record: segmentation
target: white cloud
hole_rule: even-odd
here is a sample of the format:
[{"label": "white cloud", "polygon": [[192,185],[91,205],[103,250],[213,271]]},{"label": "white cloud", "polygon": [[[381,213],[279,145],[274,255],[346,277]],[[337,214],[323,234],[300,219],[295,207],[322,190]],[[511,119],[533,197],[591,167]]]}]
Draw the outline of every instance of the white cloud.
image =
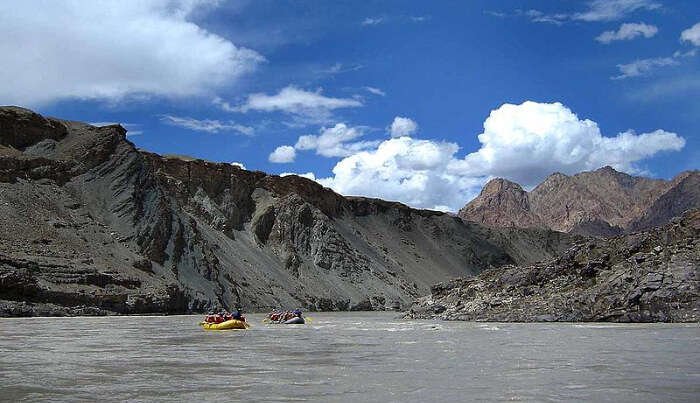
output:
[{"label": "white cloud", "polygon": [[388,129],[388,131],[392,137],[396,137],[409,136],[417,132],[418,128],[418,124],[410,118],[396,116],[393,121],[391,125]]},{"label": "white cloud", "polygon": [[692,100],[700,91],[700,75],[692,75],[688,76],[673,77],[653,82],[629,92],[626,96],[629,100],[636,102],[642,101],[647,102],[662,100],[666,101],[685,97]]},{"label": "white cloud", "polygon": [[687,57],[692,57],[696,55],[697,53],[697,48],[695,48],[684,52],[679,50],[675,52],[674,52],[673,56],[674,58]]},{"label": "white cloud", "polygon": [[65,98],[117,100],[126,96],[188,96],[208,93],[235,80],[241,75],[252,70],[265,59],[253,50],[237,47],[227,39],[209,32],[189,20],[190,13],[208,8],[202,1],[155,0],[114,2],[73,0],[60,2],[43,1],[0,2],[0,54],[4,55],[0,69],[0,98],[5,103],[28,105],[39,105]]},{"label": "white cloud", "polygon": [[618,20],[633,12],[640,10],[654,10],[660,8],[661,4],[652,0],[593,0],[588,5],[588,10],[581,13],[577,13],[572,16],[573,19],[587,21],[609,21]]},{"label": "white cloud", "polygon": [[227,105],[233,111],[245,113],[252,110],[267,112],[280,111],[297,117],[297,124],[302,125],[315,123],[322,124],[327,123],[332,120],[332,111],[336,109],[358,107],[363,105],[361,100],[345,98],[334,98],[323,95],[321,89],[314,92],[304,90],[291,85],[281,89],[277,95],[269,95],[262,93],[250,94],[244,104],[233,108],[219,100],[221,106]]},{"label": "white cloud", "polygon": [[232,121],[224,122],[217,120],[212,120],[206,119],[202,120],[186,117],[181,117],[170,115],[163,115],[160,120],[171,126],[181,127],[196,131],[201,131],[211,133],[215,133],[231,131],[236,131],[242,134],[250,136],[254,134],[254,128],[238,124]]},{"label": "white cloud", "polygon": [[617,66],[621,74],[610,78],[614,80],[617,80],[645,75],[660,67],[670,66],[679,64],[679,62],[670,57],[659,57],[661,58],[639,59],[627,64],[618,64]]},{"label": "white cloud", "polygon": [[337,62],[332,66],[328,68],[320,70],[321,73],[330,74],[336,74],[343,73],[360,70],[366,66],[359,64],[349,65],[345,65],[341,63]]},{"label": "white cloud", "polygon": [[293,146],[284,145],[278,147],[269,155],[268,160],[273,163],[289,163],[294,162],[296,156],[296,152]]},{"label": "white cloud", "polygon": [[241,169],[246,169],[243,163],[237,162],[231,162],[230,165],[237,167]]},{"label": "white cloud", "polygon": [[491,113],[484,123],[484,132],[478,136],[481,145],[480,149],[461,158],[456,157],[460,146],[454,143],[415,139],[407,136],[385,140],[373,149],[356,153],[339,161],[333,169],[333,176],[317,180],[342,194],[375,197],[400,201],[416,207],[456,211],[477,194],[484,183],[490,178],[496,176],[508,178],[528,187],[537,184],[554,171],[569,174],[610,165],[619,170],[631,173],[641,172],[636,163],[661,151],[676,151],[685,146],[685,140],[674,133],[659,130],[638,135],[629,130],[614,137],[603,137],[595,122],[587,119],[581,120],[570,110],[559,103],[546,104],[529,101],[519,105],[505,104]]},{"label": "white cloud", "polygon": [[633,163],[662,151],[679,151],[685,144],[685,140],[675,134],[661,130],[636,135],[631,130],[613,137],[603,137],[596,123],[587,119],[581,120],[569,109],[559,103],[540,103],[528,101],[519,105],[505,104],[491,113],[484,123],[484,132],[478,136],[482,146],[478,151],[467,155],[464,159],[452,164],[451,170],[467,175],[490,175],[506,177],[526,186],[535,185],[552,172],[574,173],[610,165],[619,170],[633,173],[639,171]]},{"label": "white cloud", "polygon": [[529,18],[532,22],[551,23],[557,25],[561,25],[571,17],[569,15],[560,13],[556,14],[546,14],[541,11],[533,9],[529,9],[531,10],[521,11],[520,14],[524,15]]},{"label": "white cloud", "polygon": [[294,148],[298,150],[315,150],[317,154],[326,157],[345,157],[367,148],[376,147],[379,141],[352,141],[364,135],[362,128],[356,127],[350,127],[343,123],[338,123],[334,127],[326,128],[322,128],[319,135],[306,135],[300,136]]},{"label": "white cloud", "polygon": [[306,178],[312,180],[316,181],[316,177],[314,173],[312,172],[302,173],[284,172],[279,174],[279,176],[283,177],[287,176],[294,175]]},{"label": "white cloud", "polygon": [[508,16],[509,15],[503,12],[500,12],[488,10],[484,10],[483,12],[484,14],[499,18],[504,18]]},{"label": "white cloud", "polygon": [[[584,12],[570,13],[561,13],[547,14],[539,10],[534,9],[526,10],[516,10],[515,15],[525,16],[533,22],[538,22],[551,23],[557,25],[561,25],[567,21],[576,20],[590,22],[619,20],[636,11],[643,10],[654,10],[661,7],[660,3],[650,0],[594,0],[587,3],[587,8]],[[492,13],[489,15],[502,16],[501,13]]]},{"label": "white cloud", "polygon": [[221,98],[217,96],[217,97],[213,98],[212,103],[213,104],[217,106],[222,110],[228,112],[237,112],[238,108],[225,101]]},{"label": "white cloud", "polygon": [[385,20],[384,18],[380,17],[375,17],[373,18],[371,17],[367,17],[363,20],[362,25],[378,25],[384,22]]},{"label": "white cloud", "polygon": [[381,96],[386,96],[386,93],[380,89],[373,87],[366,86],[362,88],[366,89],[365,90],[373,94]]},{"label": "white cloud", "polygon": [[700,46],[700,21],[690,28],[687,29],[681,32],[681,41],[687,41],[691,42],[695,46]]},{"label": "white cloud", "polygon": [[333,177],[318,179],[320,183],[333,189],[342,194],[360,196],[375,197],[403,202],[415,207],[424,208],[443,209],[447,205],[452,210],[457,210],[478,193],[479,187],[483,185],[483,179],[452,174],[448,172],[448,162],[452,160],[459,148],[456,144],[414,139],[409,137],[402,137],[385,140],[376,149],[355,154],[338,162],[333,169]]},{"label": "white cloud", "polygon": [[642,23],[626,23],[621,25],[617,31],[605,31],[595,38],[598,41],[605,44],[609,44],[613,41],[626,40],[630,40],[640,36],[647,38],[651,38],[658,32],[658,28],[653,25],[649,25]]}]

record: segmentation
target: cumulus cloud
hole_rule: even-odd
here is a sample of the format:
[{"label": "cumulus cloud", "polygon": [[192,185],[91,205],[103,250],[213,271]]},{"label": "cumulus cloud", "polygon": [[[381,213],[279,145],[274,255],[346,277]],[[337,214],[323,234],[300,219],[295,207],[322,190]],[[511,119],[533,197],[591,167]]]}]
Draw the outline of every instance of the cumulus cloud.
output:
[{"label": "cumulus cloud", "polygon": [[254,134],[254,128],[238,124],[232,121],[224,122],[217,120],[210,120],[208,119],[200,120],[188,117],[181,117],[170,115],[162,115],[161,121],[171,126],[175,126],[197,131],[212,133],[235,131],[249,136]]},{"label": "cumulus cloud", "polygon": [[246,169],[243,163],[237,162],[231,162],[230,165],[237,167],[241,169]]},{"label": "cumulus cloud", "polygon": [[658,57],[660,58],[640,59],[627,64],[618,64],[617,66],[620,72],[619,75],[610,78],[614,80],[618,80],[645,75],[660,67],[679,65],[678,61],[671,57]]},{"label": "cumulus cloud", "polygon": [[0,2],[0,53],[4,55],[0,68],[0,98],[5,102],[32,106],[67,98],[118,100],[122,97],[150,95],[163,96],[187,96],[208,93],[223,85],[229,85],[241,75],[252,70],[265,59],[255,51],[236,46],[228,40],[197,25],[189,19],[191,12],[208,7],[204,2],[193,0],[154,0],[114,2],[73,0],[60,2],[23,1],[19,2]]},{"label": "cumulus cloud", "polygon": [[456,210],[477,194],[479,188],[483,183],[483,178],[468,177],[448,172],[448,162],[454,159],[459,147],[454,143],[415,139],[408,137],[402,137],[385,140],[376,149],[355,154],[338,162],[333,169],[333,176],[319,179],[318,182],[333,189],[342,194],[374,197],[400,201],[415,207],[448,210]]},{"label": "cumulus cloud", "polygon": [[376,141],[353,141],[364,135],[363,129],[359,127],[350,127],[343,123],[339,123],[334,126],[329,128],[322,128],[319,135],[306,135],[300,136],[294,148],[298,150],[315,150],[317,154],[326,157],[345,157],[353,154],[359,151],[376,146],[380,142]]},{"label": "cumulus cloud", "polygon": [[685,144],[685,140],[676,134],[660,130],[636,135],[631,131],[619,134],[615,137],[603,137],[597,123],[588,119],[581,120],[569,109],[560,103],[540,103],[528,101],[519,105],[505,104],[491,113],[484,123],[484,132],[477,136],[482,146],[479,150],[452,164],[451,169],[464,175],[490,175],[507,177],[525,186],[535,185],[552,172],[574,173],[610,165],[619,170],[633,173],[639,171],[633,163],[662,151],[679,151]]},{"label": "cumulus cloud", "polygon": [[245,113],[249,111],[259,111],[268,112],[279,111],[289,114],[298,118],[296,122],[300,125],[315,123],[324,124],[331,120],[333,110],[343,108],[362,107],[362,102],[356,99],[328,97],[322,94],[322,90],[308,91],[290,85],[280,90],[278,94],[270,95],[259,93],[250,94],[245,103],[234,108],[219,99],[218,104],[227,108],[232,111]]},{"label": "cumulus cloud", "polygon": [[391,136],[394,137],[409,136],[417,132],[418,128],[418,124],[410,118],[396,116],[388,130]]},{"label": "cumulus cloud", "polygon": [[686,41],[690,42],[695,46],[700,46],[700,22],[687,29],[681,32],[681,41]]},{"label": "cumulus cloud", "polygon": [[605,31],[595,38],[598,41],[604,44],[608,44],[614,41],[626,40],[630,40],[640,36],[647,38],[651,38],[658,32],[658,28],[653,25],[649,25],[642,23],[626,23],[621,25],[617,31]]},{"label": "cumulus cloud", "polygon": [[296,156],[296,152],[293,146],[284,145],[278,147],[269,155],[268,160],[273,163],[289,163],[294,162]]},{"label": "cumulus cloud", "polygon": [[677,151],[684,147],[686,141],[676,134],[662,130],[637,135],[631,130],[612,137],[603,136],[595,121],[580,119],[569,109],[559,103],[539,103],[529,101],[519,105],[505,104],[491,113],[484,123],[484,132],[479,135],[480,149],[461,158],[457,156],[459,147],[456,143],[416,139],[407,136],[389,139],[380,143],[376,148],[356,153],[339,161],[332,170],[334,175],[317,181],[343,194],[376,197],[401,201],[415,207],[456,211],[477,194],[484,183],[491,177],[504,177],[528,187],[537,184],[554,171],[571,174],[608,165],[625,172],[640,173],[636,163],[661,151]]}]

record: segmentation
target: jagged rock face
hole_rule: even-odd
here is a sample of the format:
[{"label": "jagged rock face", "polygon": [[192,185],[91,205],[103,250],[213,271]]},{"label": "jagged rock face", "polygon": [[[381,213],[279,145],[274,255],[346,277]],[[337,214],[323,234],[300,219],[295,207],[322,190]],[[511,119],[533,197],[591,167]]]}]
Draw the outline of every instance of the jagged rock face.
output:
[{"label": "jagged rock face", "polygon": [[683,173],[672,180],[673,185],[663,194],[659,197],[655,199],[648,209],[639,217],[632,222],[629,227],[631,231],[638,231],[644,229],[662,225],[668,222],[674,217],[680,216],[685,211],[698,207],[698,200],[700,200],[700,174],[696,171]]},{"label": "jagged rock face", "polygon": [[[464,207],[459,214],[461,218],[494,227],[544,228],[581,235],[614,236],[629,231],[638,231],[667,223],[670,218],[681,214],[688,209],[700,207],[700,195],[693,185],[698,182],[700,175],[698,171],[685,172],[670,181],[637,177],[618,172],[608,166],[595,171],[569,176],[558,173],[552,174],[530,192],[525,192],[517,185],[501,179],[495,179],[488,183],[480,195]],[[497,186],[506,182],[508,186]]]},{"label": "jagged rock face", "polygon": [[431,294],[418,300],[406,316],[412,318],[438,318],[450,320],[509,321],[521,322],[544,321],[683,322],[700,322],[700,210],[691,210],[664,228],[607,239],[596,239],[580,242],[556,259],[528,267],[508,266],[487,271],[474,278],[454,280],[431,287]]},{"label": "jagged rock face", "polygon": [[518,184],[501,178],[497,178],[488,182],[482,190],[479,196],[459,211],[459,216],[474,222],[500,227],[539,227],[543,225],[539,219],[531,210],[527,192],[522,189]]},{"label": "jagged rock face", "polygon": [[162,156],[138,150],[126,139],[122,126],[94,127],[86,124],[45,118],[20,108],[0,108],[0,280],[0,315],[61,314],[86,314],[200,311],[218,306],[260,310],[283,306],[325,310],[354,309],[382,309],[386,306],[404,305],[428,291],[431,284],[504,264],[532,262],[558,253],[569,244],[570,238],[561,234],[516,230],[498,231],[471,224],[442,213],[410,209],[402,204],[362,198],[345,198],[309,180],[294,176],[282,178],[201,160]]}]

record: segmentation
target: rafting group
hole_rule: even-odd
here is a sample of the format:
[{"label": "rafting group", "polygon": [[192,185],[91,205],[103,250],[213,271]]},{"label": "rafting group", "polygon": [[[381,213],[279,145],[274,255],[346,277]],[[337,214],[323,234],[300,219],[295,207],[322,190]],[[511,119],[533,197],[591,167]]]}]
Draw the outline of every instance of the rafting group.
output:
[{"label": "rafting group", "polygon": [[301,310],[297,309],[293,311],[279,311],[273,309],[267,316],[265,321],[270,323],[285,324],[305,324],[305,318],[304,318]]},{"label": "rafting group", "polygon": [[[239,310],[230,313],[225,310],[221,310],[217,312],[212,311],[207,314],[202,322],[198,322],[200,326],[207,330],[219,330],[242,329],[246,329],[250,327],[245,318]],[[281,324],[304,324],[311,318],[304,318],[301,310],[297,309],[293,311],[288,310],[284,311],[273,309],[262,322],[266,323]]]},{"label": "rafting group", "polygon": [[222,310],[217,313],[213,311],[209,312],[203,321],[198,324],[208,330],[217,330],[240,329],[245,329],[251,327],[246,321],[245,315],[244,317],[238,309],[232,313],[230,313],[225,310]]}]

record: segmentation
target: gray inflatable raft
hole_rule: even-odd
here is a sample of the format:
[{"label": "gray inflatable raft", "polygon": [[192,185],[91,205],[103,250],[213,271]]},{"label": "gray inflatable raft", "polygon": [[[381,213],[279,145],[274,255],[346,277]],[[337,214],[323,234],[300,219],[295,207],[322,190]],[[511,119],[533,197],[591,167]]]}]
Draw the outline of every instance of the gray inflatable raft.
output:
[{"label": "gray inflatable raft", "polygon": [[305,320],[301,317],[295,317],[293,318],[283,322],[283,324],[305,324]]}]

